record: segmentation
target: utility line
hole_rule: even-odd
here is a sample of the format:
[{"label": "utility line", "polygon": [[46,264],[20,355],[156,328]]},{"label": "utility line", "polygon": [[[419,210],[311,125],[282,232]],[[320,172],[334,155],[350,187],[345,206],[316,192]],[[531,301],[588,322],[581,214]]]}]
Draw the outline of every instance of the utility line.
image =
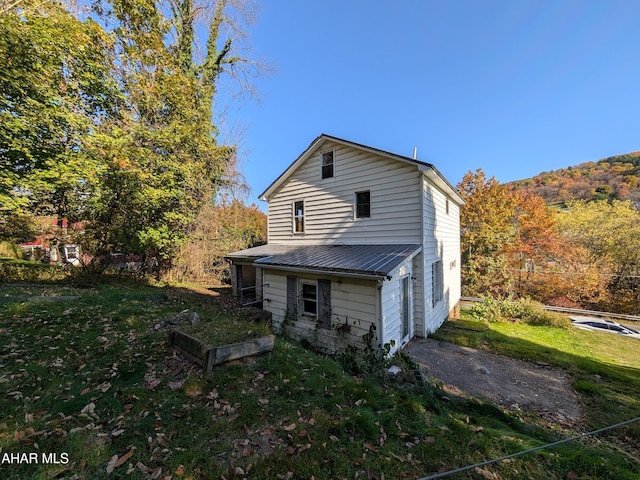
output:
[{"label": "utility line", "polygon": [[533,448],[498,458],[467,466],[421,478],[420,480],[432,480],[449,476],[454,474],[459,473],[493,464],[502,461],[524,455],[555,446],[586,437],[594,435],[639,421],[640,417],[636,417],[636,418],[622,422],[593,431],[585,433]]},{"label": "utility line", "polygon": [[507,271],[516,272],[521,272],[526,275],[545,274],[575,275],[581,275],[586,276],[590,275],[608,277],[613,277],[636,278],[640,278],[640,275],[609,274],[608,273],[588,272],[577,272],[555,271],[529,271],[517,269],[507,269]]},{"label": "utility line", "polygon": [[[593,276],[613,277],[636,278],[640,278],[640,275],[634,275],[614,274],[594,272],[578,272],[556,271],[539,271],[541,270],[528,271],[521,269],[505,269],[506,271],[513,272],[519,272],[528,275],[546,274],[551,275],[570,275]],[[466,266],[462,266],[462,270],[466,270],[470,267]]]}]

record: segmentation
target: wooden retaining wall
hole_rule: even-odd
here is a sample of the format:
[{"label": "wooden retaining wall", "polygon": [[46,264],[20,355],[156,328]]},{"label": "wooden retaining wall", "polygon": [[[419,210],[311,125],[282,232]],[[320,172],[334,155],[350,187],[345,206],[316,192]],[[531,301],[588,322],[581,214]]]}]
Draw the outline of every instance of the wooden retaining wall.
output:
[{"label": "wooden retaining wall", "polygon": [[271,335],[257,338],[242,342],[220,346],[214,346],[206,344],[199,339],[195,337],[178,330],[173,330],[170,334],[170,346],[179,348],[188,354],[193,360],[202,365],[205,375],[209,375],[213,372],[213,367],[224,363],[269,352],[273,350],[275,341],[275,336]]}]

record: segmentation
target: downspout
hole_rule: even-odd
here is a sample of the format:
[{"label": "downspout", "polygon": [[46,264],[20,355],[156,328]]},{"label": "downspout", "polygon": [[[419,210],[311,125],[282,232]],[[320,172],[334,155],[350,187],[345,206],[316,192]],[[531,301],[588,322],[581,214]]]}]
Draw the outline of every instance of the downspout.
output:
[{"label": "downspout", "polygon": [[383,312],[381,296],[382,289],[383,287],[384,279],[377,280],[376,297],[376,310],[378,313],[378,323],[377,328],[380,333],[379,336],[379,347],[381,352],[384,351],[384,347],[383,316]]},{"label": "downspout", "polygon": [[[419,169],[420,175],[420,213],[421,217],[420,222],[420,243],[421,247],[420,280],[421,315],[422,317],[421,321],[422,327],[419,337],[426,337],[426,291],[425,287],[426,283],[426,266],[425,229],[425,211],[424,211],[426,180],[425,182],[424,170]],[[413,336],[418,336],[414,329]],[[414,314],[413,320],[415,326],[415,312]]]},{"label": "downspout", "polygon": [[267,201],[267,244],[268,244],[271,237],[270,231],[271,229],[270,225],[271,225],[269,213],[270,209],[270,205],[268,201],[268,199],[266,199]]}]

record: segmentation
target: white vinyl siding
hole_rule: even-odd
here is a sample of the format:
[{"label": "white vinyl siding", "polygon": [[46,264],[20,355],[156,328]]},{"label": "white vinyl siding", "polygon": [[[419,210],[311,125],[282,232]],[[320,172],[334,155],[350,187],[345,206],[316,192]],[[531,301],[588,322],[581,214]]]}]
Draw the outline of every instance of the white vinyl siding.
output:
[{"label": "white vinyl siding", "polygon": [[[424,234],[422,267],[424,277],[423,298],[418,306],[422,311],[421,316],[424,320],[424,324],[417,325],[416,335],[425,336],[435,331],[447,317],[450,311],[459,301],[461,293],[460,276],[460,209],[458,203],[449,199],[449,210],[447,214],[447,196],[439,189],[430,183],[427,178],[423,179]],[[434,290],[439,285],[434,285],[433,272],[433,263],[442,262],[442,300],[433,304]]]},{"label": "white vinyl siding", "polygon": [[[362,349],[362,337],[369,332],[370,325],[378,323],[378,314],[376,306],[377,282],[372,280],[364,280],[340,277],[328,277],[298,273],[299,283],[316,282],[320,279],[330,280],[331,314],[331,328],[327,329],[321,327],[316,319],[302,315],[295,321],[285,321],[287,302],[287,272],[264,269],[264,298],[270,300],[264,303],[264,308],[272,313],[272,322],[276,331],[280,331],[284,327],[292,338],[299,340],[305,339],[327,353],[337,353],[343,351],[349,343]],[[337,328],[346,323],[349,331],[342,331]]]},{"label": "white vinyl siding", "polygon": [[[390,280],[385,280],[382,289],[382,312],[383,320],[382,345],[390,344],[390,354],[392,354],[403,346],[403,328],[402,321],[403,307],[401,302],[402,296],[401,291],[403,278],[408,277],[410,290],[409,301],[411,301],[414,294],[415,282],[413,279],[412,264],[413,264],[411,257],[389,274]],[[409,328],[410,337],[414,331],[414,327],[412,323]],[[411,318],[415,315],[411,307]],[[415,322],[415,318],[412,318],[412,322]]]},{"label": "white vinyl siding", "polygon": [[[329,182],[319,180],[321,155],[311,155],[269,199],[269,209],[268,226],[270,243],[295,243],[320,244],[329,242],[362,243],[420,243],[420,174],[415,165],[407,164],[337,143],[324,145],[328,148],[333,148],[335,165],[339,167],[339,173]],[[371,191],[370,217],[366,222],[356,220],[354,198],[355,192]],[[305,202],[304,234],[293,234],[291,226],[291,204],[303,198]]]},{"label": "white vinyl siding", "polygon": [[423,253],[421,252],[413,258],[412,265],[414,281],[413,298],[413,313],[414,335],[423,336],[424,328],[424,312],[425,284],[423,270]]},{"label": "white vinyl siding", "polygon": [[443,298],[443,265],[441,260],[432,263],[432,306],[435,307]]}]

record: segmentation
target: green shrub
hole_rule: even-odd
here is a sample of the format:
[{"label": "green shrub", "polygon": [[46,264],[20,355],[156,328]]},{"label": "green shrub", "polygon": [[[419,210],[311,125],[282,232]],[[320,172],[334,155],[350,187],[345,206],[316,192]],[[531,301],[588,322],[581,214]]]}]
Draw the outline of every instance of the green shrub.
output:
[{"label": "green shrub", "polygon": [[62,280],[68,276],[68,271],[63,267],[36,262],[21,260],[2,259],[0,262],[0,281],[7,282],[20,282],[31,283],[46,282]]},{"label": "green shrub", "polygon": [[528,298],[521,298],[517,302],[521,311],[519,318],[525,323],[535,326],[547,326],[561,328],[569,326],[570,322],[566,316],[558,313],[545,310],[542,304]]},{"label": "green shrub", "polygon": [[475,318],[482,321],[491,322],[520,321],[527,324],[535,326],[548,326],[562,328],[567,327],[570,323],[566,316],[553,312],[547,311],[542,304],[527,297],[515,300],[510,297],[502,299],[490,297],[483,297],[482,302],[473,306],[471,310],[471,315]]},{"label": "green shrub", "polygon": [[503,301],[499,299],[495,299],[492,297],[483,297],[481,302],[476,304],[471,308],[470,313],[475,319],[487,322],[495,322],[504,320],[501,304]]},{"label": "green shrub", "polygon": [[9,242],[4,241],[0,243],[0,258],[19,259],[23,259],[24,255],[21,248],[17,245]]}]

